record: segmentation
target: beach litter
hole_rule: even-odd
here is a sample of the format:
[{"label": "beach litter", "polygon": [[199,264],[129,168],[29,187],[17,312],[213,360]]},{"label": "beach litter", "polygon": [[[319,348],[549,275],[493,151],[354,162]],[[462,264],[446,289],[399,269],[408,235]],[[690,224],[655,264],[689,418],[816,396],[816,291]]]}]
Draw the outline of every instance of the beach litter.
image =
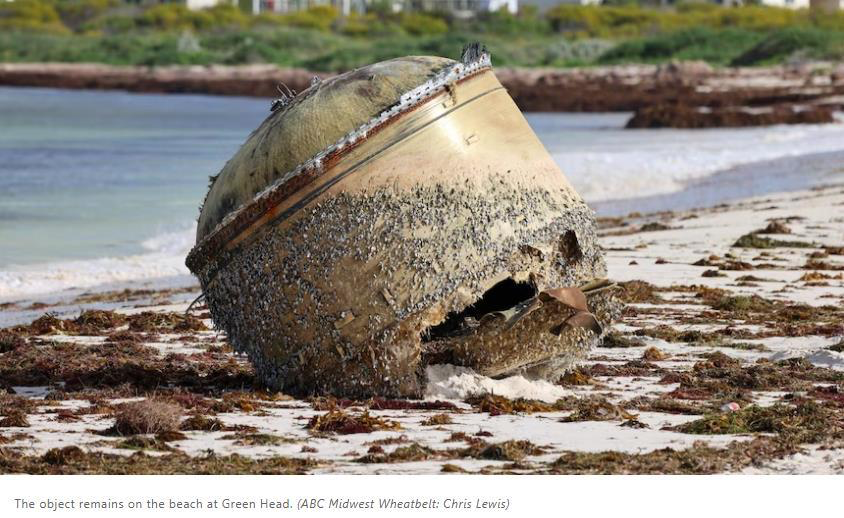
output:
[{"label": "beach litter", "polygon": [[[329,394],[346,397],[430,397],[428,366],[454,365],[486,378],[556,381],[597,344],[620,312],[597,240],[594,213],[569,184],[492,71],[490,57],[482,45],[467,45],[459,61],[435,57],[405,57],[378,63],[314,84],[299,94],[285,90],[268,117],[212,181],[199,218],[196,244],[185,262],[200,282],[214,325],[225,331],[235,350],[247,353],[263,385],[295,395]],[[436,378],[440,394],[460,393],[460,381]]]},{"label": "beach litter", "polygon": [[725,404],[720,407],[721,412],[734,412],[740,410],[741,408],[739,404],[735,402],[731,402]]}]

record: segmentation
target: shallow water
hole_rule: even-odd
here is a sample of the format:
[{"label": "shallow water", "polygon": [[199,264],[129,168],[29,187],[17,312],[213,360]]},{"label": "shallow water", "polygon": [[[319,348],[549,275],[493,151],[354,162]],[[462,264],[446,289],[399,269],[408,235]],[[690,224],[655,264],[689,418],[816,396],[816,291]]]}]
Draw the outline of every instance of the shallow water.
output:
[{"label": "shallow water", "polygon": [[251,100],[188,96],[136,95],[117,92],[68,91],[27,88],[0,88],[0,243],[0,265],[127,254],[167,247],[165,233],[186,229],[195,215],[210,174],[215,174],[267,112],[267,104]]},{"label": "shallow water", "polygon": [[[193,242],[197,208],[207,188],[208,176],[215,174],[269,112],[267,100],[189,95],[161,95],[26,88],[0,88],[0,301],[77,287],[188,275],[182,261]],[[733,195],[799,188],[829,177],[840,162],[835,152],[844,152],[844,124],[728,130],[623,130],[627,114],[528,114],[528,120],[577,190],[602,213],[622,213],[645,204],[654,209],[717,203]],[[809,158],[819,152],[834,157],[826,160]],[[735,179],[754,179],[750,184]],[[619,200],[640,197],[636,202]]]},{"label": "shallow water", "polygon": [[[840,169],[836,160],[803,162],[802,157],[844,151],[844,124],[778,126],[747,128],[690,130],[659,129],[623,130],[628,114],[528,114],[528,120],[558,164],[583,197],[602,212],[616,212],[609,200],[648,198],[663,201],[655,210],[675,208],[674,203],[693,204],[696,193],[685,193],[677,197],[663,195],[681,192],[715,178],[714,190],[701,197],[699,204],[716,204],[740,191],[732,180],[745,181],[741,176],[747,175],[757,180],[754,188],[740,187],[742,196],[807,187],[831,170]],[[730,171],[726,176],[715,174]]]},{"label": "shallow water", "polygon": [[816,185],[844,183],[844,150],[799,155],[743,164],[702,177],[689,180],[681,191],[631,198],[623,198],[593,202],[591,206],[602,216],[619,216],[635,212],[646,213],[667,210],[685,210],[708,207],[740,199],[774,193],[795,191]]}]

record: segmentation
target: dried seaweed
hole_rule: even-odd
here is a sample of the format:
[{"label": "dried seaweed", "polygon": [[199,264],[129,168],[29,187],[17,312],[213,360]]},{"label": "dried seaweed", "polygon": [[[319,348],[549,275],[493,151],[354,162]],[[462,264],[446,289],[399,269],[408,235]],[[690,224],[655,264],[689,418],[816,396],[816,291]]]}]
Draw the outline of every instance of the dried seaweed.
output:
[{"label": "dried seaweed", "polygon": [[732,246],[736,247],[745,248],[767,249],[774,248],[812,248],[816,245],[807,242],[790,240],[779,240],[760,236],[758,233],[749,233],[740,237]]},{"label": "dried seaweed", "polygon": [[363,463],[386,463],[409,462],[426,460],[444,455],[428,447],[415,443],[404,446],[400,446],[389,453],[378,452],[377,450],[368,452],[365,456],[356,459],[356,462]]},{"label": "dried seaweed", "polygon": [[519,461],[530,455],[540,455],[545,451],[530,441],[524,440],[509,440],[509,441],[481,446],[474,446],[463,452],[463,455],[481,459],[494,460]]},{"label": "dried seaweed", "polygon": [[201,331],[208,330],[207,326],[199,319],[190,314],[171,312],[144,312],[128,317],[129,325],[129,329],[133,331],[152,332],[176,332]]},{"label": "dried seaweed", "polygon": [[420,425],[425,426],[435,426],[453,424],[453,420],[452,420],[450,415],[446,414],[436,414],[427,418],[420,422]]},{"label": "dried seaweed", "polygon": [[778,404],[768,407],[751,405],[734,412],[715,413],[707,415],[700,419],[674,427],[674,429],[683,433],[698,434],[727,434],[774,433],[787,436],[796,442],[803,443],[815,443],[843,432],[841,417],[819,403],[809,400],[796,401],[794,405]]},{"label": "dried seaweed", "polygon": [[9,352],[26,345],[26,339],[19,334],[10,330],[0,330],[0,354]]},{"label": "dried seaweed", "polygon": [[508,414],[546,412],[554,412],[570,410],[572,407],[572,400],[576,398],[563,398],[552,404],[546,403],[541,401],[524,399],[520,398],[516,399],[511,399],[501,396],[490,394],[481,395],[468,398],[466,402],[476,408],[480,412],[487,412],[492,416]]},{"label": "dried seaweed", "polygon": [[657,288],[653,285],[647,282],[639,280],[623,282],[618,284],[619,288],[619,299],[626,303],[647,303],[658,304],[666,302],[657,294]]},{"label": "dried seaweed", "polygon": [[196,415],[189,417],[181,423],[180,430],[187,431],[216,431],[224,429],[225,425],[221,420],[201,415]]},{"label": "dried seaweed", "polygon": [[142,401],[120,404],[115,413],[115,423],[113,429],[115,433],[123,435],[144,434],[153,434],[178,430],[181,417],[181,408],[176,405],[162,401],[146,399]]},{"label": "dried seaweed", "polygon": [[357,415],[352,415],[340,410],[332,410],[325,414],[314,416],[305,427],[314,432],[326,432],[342,434],[370,433],[376,430],[400,430],[401,426],[398,422],[387,420],[371,415],[366,411]]},{"label": "dried seaweed", "polygon": [[284,437],[272,434],[248,432],[240,432],[223,436],[220,440],[233,440],[235,445],[242,446],[271,446],[283,444],[299,443],[303,439],[288,437]]},{"label": "dried seaweed", "polygon": [[647,361],[661,361],[667,359],[668,355],[657,348],[652,346],[647,348],[643,353],[642,360]]},{"label": "dried seaweed", "polygon": [[10,384],[27,386],[65,383],[65,391],[71,391],[92,388],[118,387],[129,385],[138,389],[154,389],[159,387],[176,386],[197,391],[249,387],[255,383],[251,367],[232,361],[231,357],[225,354],[205,353],[190,356],[182,355],[160,356],[157,349],[139,344],[125,343],[84,345],[66,342],[55,342],[36,347],[29,344],[17,349],[13,359],[7,355],[0,356],[0,378]]},{"label": "dried seaweed", "polygon": [[571,415],[565,417],[559,420],[563,422],[598,421],[625,420],[632,420],[638,417],[630,413],[618,405],[612,403],[605,398],[600,396],[592,396],[584,398],[578,400]]},{"label": "dried seaweed", "polygon": [[218,474],[301,474],[319,465],[316,461],[309,459],[282,457],[278,456],[260,459],[252,459],[234,454],[229,456],[210,455],[202,457],[193,457],[180,453],[151,456],[138,452],[128,457],[121,455],[86,452],[77,447],[72,446],[60,449],[51,450],[39,457],[24,455],[6,448],[0,448],[0,473],[59,474]]}]

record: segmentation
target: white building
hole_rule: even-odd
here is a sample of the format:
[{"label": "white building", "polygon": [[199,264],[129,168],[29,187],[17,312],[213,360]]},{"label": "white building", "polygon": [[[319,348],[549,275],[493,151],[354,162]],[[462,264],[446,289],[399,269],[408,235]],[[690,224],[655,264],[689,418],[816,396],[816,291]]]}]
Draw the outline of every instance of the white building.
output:
[{"label": "white building", "polygon": [[[435,11],[450,12],[462,17],[470,17],[480,12],[495,12],[504,9],[513,14],[517,14],[519,0],[393,0],[392,5],[394,12],[409,11]],[[358,12],[365,12],[373,0],[239,0],[239,4],[242,8],[255,14],[266,12],[286,13],[301,10],[320,5],[332,5],[345,15],[353,11]],[[218,2],[212,0],[189,0],[213,5]]]},{"label": "white building", "polygon": [[243,9],[257,15],[263,12],[285,13],[308,9],[312,7],[326,5],[335,7],[344,14],[348,14],[352,11],[361,12],[365,12],[369,0],[235,0]]},{"label": "white building", "polygon": [[393,3],[395,12],[402,11],[430,11],[449,12],[458,17],[467,18],[471,17],[478,13],[487,12],[496,12],[504,8],[512,14],[516,14],[518,11],[519,0],[399,0]]},{"label": "white building", "polygon": [[775,7],[795,9],[806,9],[810,7],[810,0],[759,0],[759,4]]},{"label": "white building", "polygon": [[185,0],[185,3],[188,8],[194,10],[202,9],[212,7],[222,2],[219,0]]},{"label": "white building", "polygon": [[526,6],[535,6],[541,14],[558,5],[599,5],[603,3],[603,0],[521,0],[521,5]]},{"label": "white building", "polygon": [[813,10],[817,10],[829,12],[844,9],[844,0],[810,0],[810,6]]},{"label": "white building", "polygon": [[483,0],[479,3],[481,4],[481,9],[488,12],[497,12],[504,8],[511,14],[517,14],[519,4],[518,0]]}]

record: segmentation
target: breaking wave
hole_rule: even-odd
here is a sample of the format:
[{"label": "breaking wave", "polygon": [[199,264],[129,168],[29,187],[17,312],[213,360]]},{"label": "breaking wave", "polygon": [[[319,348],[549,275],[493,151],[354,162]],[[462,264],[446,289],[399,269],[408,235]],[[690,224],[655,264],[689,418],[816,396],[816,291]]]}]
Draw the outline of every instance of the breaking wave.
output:
[{"label": "breaking wave", "polygon": [[135,284],[139,281],[159,280],[154,286],[159,288],[171,285],[182,285],[189,281],[190,273],[183,262],[194,242],[196,227],[194,223],[177,231],[165,232],[145,240],[140,244],[144,252],[133,255],[16,266],[10,266],[0,272],[0,301],[7,301],[45,294],[56,294],[73,289],[86,290],[115,289],[127,283]]},{"label": "breaking wave", "polygon": [[[844,121],[822,125],[776,126],[756,128],[686,130],[622,130],[625,117],[618,114],[605,115],[602,126],[595,126],[592,131],[579,127],[574,131],[564,128],[554,128],[552,120],[543,120],[545,114],[528,116],[529,120],[563,172],[587,202],[635,198],[676,192],[685,188],[690,182],[742,165],[804,155],[844,150]],[[597,116],[591,124],[601,123],[601,116]]]}]

